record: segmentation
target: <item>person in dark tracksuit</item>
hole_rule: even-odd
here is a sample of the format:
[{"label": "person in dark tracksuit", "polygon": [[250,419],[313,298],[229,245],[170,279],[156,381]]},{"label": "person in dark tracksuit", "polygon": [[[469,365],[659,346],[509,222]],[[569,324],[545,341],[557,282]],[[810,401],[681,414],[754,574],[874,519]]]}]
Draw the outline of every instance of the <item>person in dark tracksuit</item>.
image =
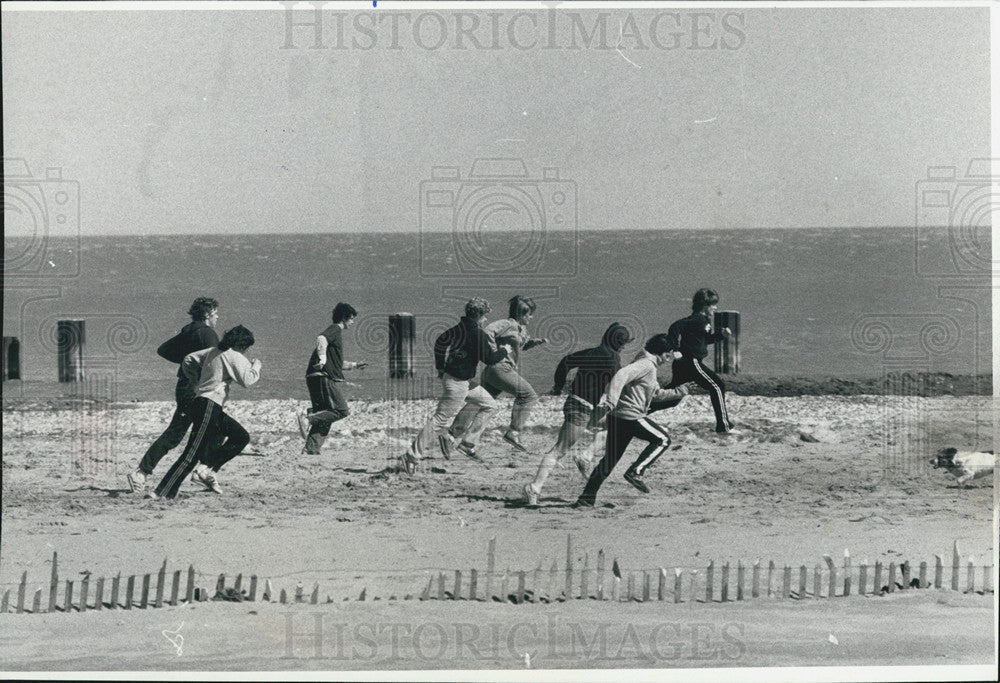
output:
[{"label": "person in dark tracksuit", "polygon": [[[593,410],[614,374],[621,369],[620,350],[633,339],[627,328],[616,321],[610,325],[604,333],[599,346],[574,352],[563,357],[555,370],[552,395],[561,395],[568,373],[575,368],[576,373],[563,408],[564,420],[555,445],[543,455],[534,480],[524,486],[523,493],[527,505],[537,505],[543,486],[558,461],[567,454],[584,435]],[[574,461],[584,478],[589,477],[590,459],[575,457]]]},{"label": "person in dark tracksuit", "polygon": [[358,314],[352,306],[342,302],[337,304],[332,313],[332,324],[317,337],[317,344],[310,357],[306,373],[306,381],[313,411],[297,414],[299,430],[306,441],[304,451],[308,454],[318,455],[333,423],[347,417],[350,412],[341,385],[346,383],[343,371],[364,368],[368,364],[363,361],[353,362],[343,360],[343,331],[352,325]]},{"label": "person in dark tracksuit", "polygon": [[403,470],[409,474],[414,474],[418,462],[436,437],[443,455],[449,459],[454,446],[454,437],[447,431],[458,413],[468,405],[474,412],[457,450],[468,457],[479,460],[475,449],[490,417],[497,409],[497,402],[484,387],[473,384],[479,363],[496,364],[513,351],[509,345],[496,346],[493,339],[481,328],[491,308],[486,300],[476,297],[467,302],[464,315],[458,323],[437,337],[434,347],[435,364],[443,391],[433,414],[401,458]]},{"label": "person in dark tracksuit", "polygon": [[[192,422],[188,408],[195,395],[182,367],[178,367],[175,391],[176,406],[168,427],[147,450],[135,471],[126,475],[130,488],[134,492],[145,488],[148,477],[165,454],[180,444]],[[206,297],[197,297],[187,311],[193,321],[184,326],[180,332],[157,349],[157,355],[179,366],[189,353],[217,346],[219,339],[214,329],[219,318],[217,299]]]},{"label": "person in dark tracksuit", "polygon": [[689,382],[694,382],[709,392],[716,419],[716,432],[728,434],[734,427],[729,418],[725,401],[725,385],[715,372],[705,366],[703,360],[707,354],[707,345],[732,336],[728,327],[713,332],[712,325],[719,298],[712,289],[699,289],[692,299],[692,315],[673,322],[668,331],[671,350],[679,351],[680,357],[672,363],[672,379],[666,388],[675,388]]},{"label": "person in dark tracksuit", "polygon": [[188,354],[182,363],[182,369],[192,385],[195,396],[189,408],[192,418],[192,432],[184,452],[166,473],[151,497],[173,499],[185,477],[194,470],[192,479],[214,492],[221,493],[215,475],[223,465],[241,452],[249,442],[250,438],[246,430],[223,410],[233,381],[246,388],[255,384],[260,376],[261,363],[258,359],[248,360],[243,353],[254,344],[253,334],[240,324],[225,333],[218,346]]},{"label": "person in dark tracksuit", "polygon": [[643,493],[649,493],[649,487],[641,480],[644,473],[668,448],[671,441],[666,429],[647,417],[649,406],[654,399],[663,400],[679,394],[676,390],[660,388],[657,378],[657,368],[676,356],[670,349],[666,334],[657,334],[650,338],[634,361],[615,373],[591,416],[589,425],[594,428],[607,416],[606,454],[592,471],[584,490],[573,507],[593,507],[599,489],[625,452],[632,439],[638,438],[649,443],[624,474],[625,480]]}]

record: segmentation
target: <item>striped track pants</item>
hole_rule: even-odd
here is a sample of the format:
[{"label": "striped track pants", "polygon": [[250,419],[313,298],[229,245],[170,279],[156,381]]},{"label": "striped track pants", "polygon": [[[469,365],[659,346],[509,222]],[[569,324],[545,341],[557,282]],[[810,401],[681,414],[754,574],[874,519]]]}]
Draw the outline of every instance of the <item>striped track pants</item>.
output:
[{"label": "striped track pants", "polygon": [[667,450],[671,442],[669,435],[663,427],[646,417],[635,420],[628,420],[610,416],[607,418],[608,430],[606,452],[603,458],[593,471],[580,498],[592,503],[596,498],[598,490],[622,457],[633,438],[638,438],[649,443],[629,469],[640,476]]},{"label": "striped track pants", "polygon": [[672,365],[672,379],[666,388],[675,388],[689,382],[694,382],[709,392],[716,419],[716,431],[725,432],[733,428],[729,418],[725,401],[725,384],[717,374],[705,366],[703,362],[696,358],[685,356],[674,361]]}]

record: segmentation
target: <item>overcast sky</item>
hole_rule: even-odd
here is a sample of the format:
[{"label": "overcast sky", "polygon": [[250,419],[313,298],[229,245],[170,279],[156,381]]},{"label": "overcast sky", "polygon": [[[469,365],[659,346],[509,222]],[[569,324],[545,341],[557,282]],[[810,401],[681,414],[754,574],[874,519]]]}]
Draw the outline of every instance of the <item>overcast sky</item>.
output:
[{"label": "overcast sky", "polygon": [[[80,230],[84,234],[418,230],[422,181],[431,180],[432,166],[459,166],[464,179],[476,158],[523,158],[532,182],[554,166],[565,188],[576,188],[577,227],[584,229],[862,226],[913,225],[915,185],[931,166],[957,166],[960,176],[971,158],[989,156],[989,30],[987,9],[733,9],[677,10],[670,17],[654,10],[552,11],[539,8],[526,17],[510,9],[459,16],[443,12],[324,11],[321,49],[313,49],[313,28],[292,27],[293,46],[287,50],[285,11],[3,11],[4,155],[24,158],[36,179],[55,166],[80,187]],[[557,180],[520,184],[544,205]],[[460,191],[461,179],[423,186]]]}]

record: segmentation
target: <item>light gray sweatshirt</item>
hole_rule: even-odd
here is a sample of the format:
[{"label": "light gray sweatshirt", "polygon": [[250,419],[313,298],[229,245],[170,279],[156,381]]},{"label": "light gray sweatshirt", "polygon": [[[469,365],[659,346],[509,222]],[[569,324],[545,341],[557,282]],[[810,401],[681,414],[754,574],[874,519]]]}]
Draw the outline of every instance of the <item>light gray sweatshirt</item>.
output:
[{"label": "light gray sweatshirt", "polygon": [[259,372],[243,354],[233,349],[221,351],[216,346],[186,355],[182,363],[182,370],[193,388],[196,397],[205,397],[222,407],[228,398],[230,383],[234,380],[243,387],[249,387],[259,380]]}]

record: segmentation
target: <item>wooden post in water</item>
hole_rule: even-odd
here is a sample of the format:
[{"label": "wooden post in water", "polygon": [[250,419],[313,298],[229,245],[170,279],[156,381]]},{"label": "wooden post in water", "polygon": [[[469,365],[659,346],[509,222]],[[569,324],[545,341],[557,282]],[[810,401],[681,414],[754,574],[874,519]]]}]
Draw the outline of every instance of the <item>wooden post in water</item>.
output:
[{"label": "wooden post in water", "polygon": [[413,314],[403,312],[389,316],[389,369],[391,378],[405,378],[412,377],[414,373],[414,352],[415,318]]},{"label": "wooden post in water", "polygon": [[84,379],[83,351],[85,340],[85,320],[58,320],[57,328],[58,382],[78,382]]},{"label": "wooden post in water", "polygon": [[21,378],[20,361],[20,345],[19,341],[16,337],[8,336],[3,336],[2,365],[2,369],[0,369],[0,375],[3,381],[10,380],[16,380]]},{"label": "wooden post in water", "polygon": [[740,314],[736,311],[716,311],[714,315],[714,329],[717,333],[727,326],[732,332],[731,338],[721,340],[715,343],[714,358],[715,371],[720,374],[738,374],[740,367],[740,351],[739,347],[740,327]]}]

